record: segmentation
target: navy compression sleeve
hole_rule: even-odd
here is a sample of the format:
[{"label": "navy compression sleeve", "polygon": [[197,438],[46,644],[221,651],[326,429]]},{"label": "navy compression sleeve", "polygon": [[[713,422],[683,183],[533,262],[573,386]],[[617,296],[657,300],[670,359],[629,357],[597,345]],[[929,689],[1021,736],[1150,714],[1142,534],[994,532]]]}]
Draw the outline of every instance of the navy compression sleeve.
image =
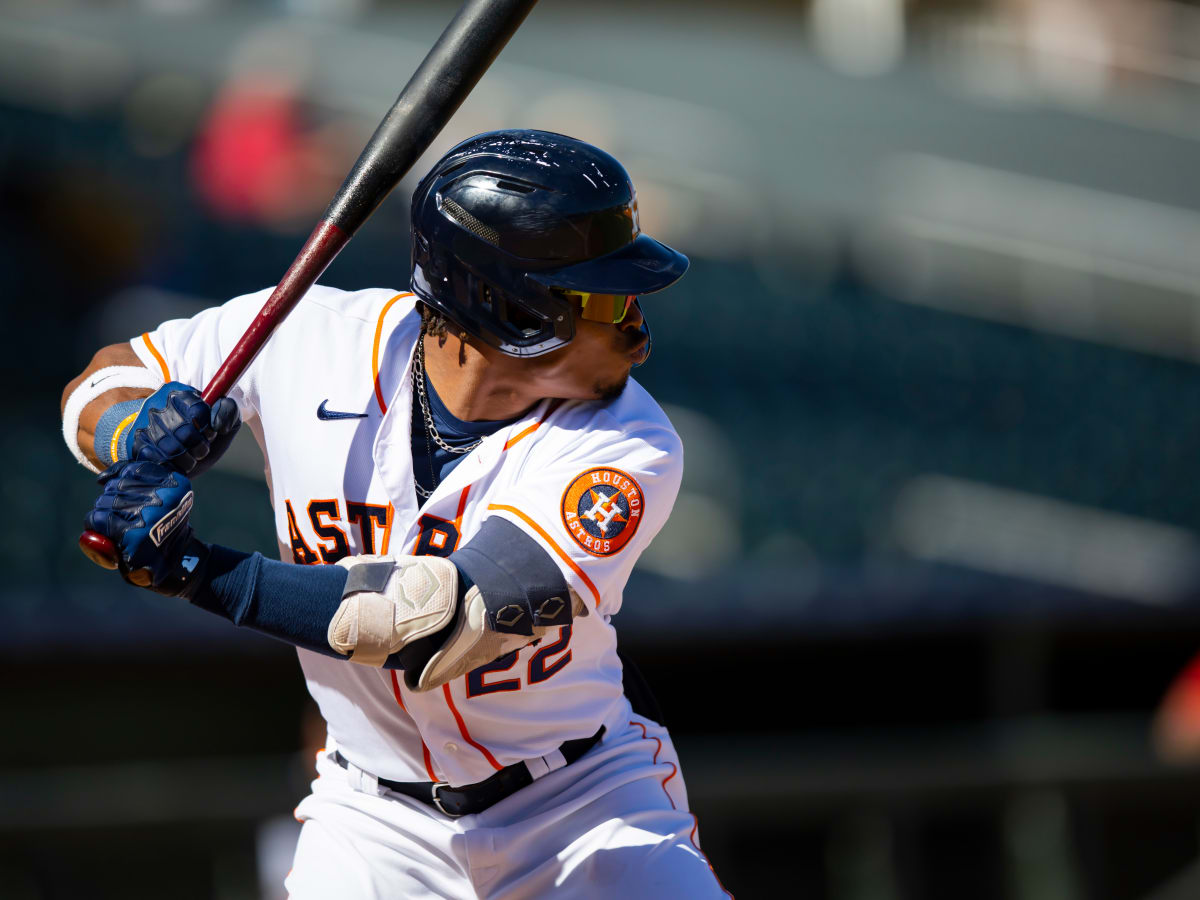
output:
[{"label": "navy compression sleeve", "polygon": [[[236,624],[327,656],[347,660],[328,645],[327,634],[329,623],[341,603],[347,572],[339,566],[306,566],[270,560],[258,553],[247,553],[212,544],[203,582],[191,602]],[[499,631],[511,630],[494,621],[496,611],[517,603],[530,614],[522,619],[522,633],[532,624],[542,626],[569,624],[571,616],[567,585],[559,569],[540,546],[516,526],[499,517],[491,517],[469,543],[450,557],[460,572],[459,598],[474,584],[478,584],[488,610],[490,626]],[[391,655],[383,665],[387,668],[402,668],[411,655],[401,652]],[[424,640],[439,646],[444,634],[440,633]],[[559,596],[565,602],[546,604]]]},{"label": "navy compression sleeve", "polygon": [[[337,659],[349,659],[347,655],[336,652],[328,645],[327,634],[329,624],[341,602],[348,571],[335,565],[307,566],[270,560],[258,553],[247,553],[212,544],[203,582],[191,601],[194,605],[228,619],[236,625],[249,628],[294,645]],[[440,633],[421,639],[427,643],[420,648],[406,648],[389,656],[382,667],[402,670],[410,660],[426,658],[439,646],[453,626],[453,622]],[[472,584],[470,577],[460,572],[459,599]]]},{"label": "navy compression sleeve", "polygon": [[227,618],[236,625],[248,627],[297,646],[340,659],[349,658],[332,650],[327,641],[328,625],[341,602],[347,571],[339,566],[305,566],[270,560],[258,553],[247,553],[212,544],[204,583],[192,601],[194,605]]}]

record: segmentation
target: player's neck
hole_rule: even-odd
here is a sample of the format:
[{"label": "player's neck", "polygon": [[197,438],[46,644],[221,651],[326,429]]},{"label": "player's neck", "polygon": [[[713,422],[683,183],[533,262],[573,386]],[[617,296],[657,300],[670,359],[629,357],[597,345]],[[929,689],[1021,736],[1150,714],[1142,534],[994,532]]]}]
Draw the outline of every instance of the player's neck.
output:
[{"label": "player's neck", "polygon": [[523,383],[518,367],[507,363],[508,357],[483,353],[470,342],[463,342],[458,336],[449,336],[443,340],[426,334],[424,341],[426,372],[439,397],[450,413],[462,421],[501,420],[517,417],[543,398],[530,394],[528,382]]}]

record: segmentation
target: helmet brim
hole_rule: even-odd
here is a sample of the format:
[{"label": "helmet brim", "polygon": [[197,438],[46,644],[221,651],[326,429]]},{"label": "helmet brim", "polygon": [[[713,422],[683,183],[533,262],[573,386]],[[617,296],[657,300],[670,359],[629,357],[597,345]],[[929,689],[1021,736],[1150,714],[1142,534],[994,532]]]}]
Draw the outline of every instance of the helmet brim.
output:
[{"label": "helmet brim", "polygon": [[687,256],[644,234],[640,234],[633,241],[614,252],[566,267],[531,272],[526,276],[544,287],[594,293],[641,295],[663,290],[678,281],[690,266]]}]

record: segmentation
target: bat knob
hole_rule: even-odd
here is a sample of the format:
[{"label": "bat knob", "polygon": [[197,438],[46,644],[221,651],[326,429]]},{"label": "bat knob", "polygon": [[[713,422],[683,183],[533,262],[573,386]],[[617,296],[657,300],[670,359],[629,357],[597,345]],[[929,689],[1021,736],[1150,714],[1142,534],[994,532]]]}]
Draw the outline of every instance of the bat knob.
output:
[{"label": "bat knob", "polygon": [[95,564],[107,569],[116,569],[118,556],[114,543],[106,536],[90,530],[85,530],[80,536],[78,542],[81,551]]}]

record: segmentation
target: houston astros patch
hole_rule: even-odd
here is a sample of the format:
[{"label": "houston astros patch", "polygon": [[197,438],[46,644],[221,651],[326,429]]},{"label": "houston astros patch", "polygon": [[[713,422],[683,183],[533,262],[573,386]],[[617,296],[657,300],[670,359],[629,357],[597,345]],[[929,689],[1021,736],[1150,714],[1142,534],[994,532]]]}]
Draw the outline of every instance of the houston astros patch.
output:
[{"label": "houston astros patch", "polygon": [[604,467],[587,470],[574,478],[563,493],[561,509],[564,524],[576,543],[589,554],[602,557],[615,554],[626,545],[637,531],[644,509],[643,496],[640,487],[632,477],[616,469]]}]

